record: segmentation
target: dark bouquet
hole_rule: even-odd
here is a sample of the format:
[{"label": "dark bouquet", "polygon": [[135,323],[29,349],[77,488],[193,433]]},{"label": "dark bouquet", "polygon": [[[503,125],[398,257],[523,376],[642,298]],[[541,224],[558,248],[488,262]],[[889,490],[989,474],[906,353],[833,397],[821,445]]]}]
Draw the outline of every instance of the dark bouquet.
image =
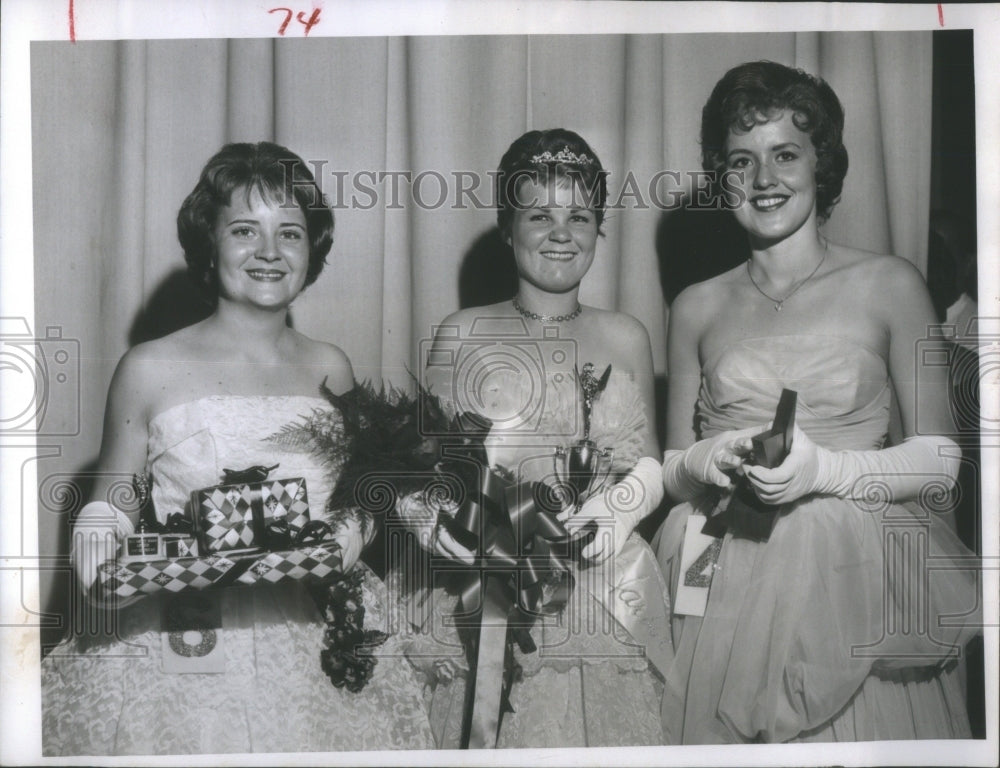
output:
[{"label": "dark bouquet", "polygon": [[[440,399],[418,384],[416,397],[399,388],[374,387],[370,382],[357,383],[353,389],[341,395],[334,394],[323,382],[321,392],[335,410],[317,409],[298,422],[289,424],[270,438],[274,443],[310,451],[337,480],[328,502],[326,519],[335,527],[344,520],[355,519],[368,544],[362,558],[380,576],[385,574],[384,520],[394,512],[399,498],[422,491],[440,479],[442,458],[447,452],[445,446],[457,448],[474,443],[490,429],[488,420],[450,415]],[[365,612],[361,591],[363,571],[355,569],[329,585],[312,589],[313,597],[327,624],[321,665],[335,686],[358,692],[370,678],[375,662],[370,649],[386,640],[385,633],[363,628]],[[456,496],[476,482],[476,465],[456,461],[449,475]]]},{"label": "dark bouquet", "polygon": [[371,653],[373,648],[385,642],[388,636],[382,631],[364,628],[365,609],[362,598],[363,571],[353,569],[333,584],[314,588],[313,597],[322,612],[327,625],[324,634],[325,649],[321,653],[321,667],[334,685],[352,692],[359,692],[371,678],[376,662]]},{"label": "dark bouquet", "polygon": [[[371,382],[360,382],[343,395],[335,395],[323,382],[320,393],[334,406],[336,413],[318,408],[301,422],[287,425],[271,439],[283,445],[307,448],[338,478],[328,503],[329,514],[334,519],[352,515],[359,517],[366,535],[374,524],[378,533],[385,516],[392,513],[400,497],[426,489],[430,481],[439,475],[443,459],[481,441],[492,425],[489,420],[471,413],[457,415],[447,408],[442,400],[415,381],[417,393],[414,397],[401,388],[380,386],[377,390]],[[449,472],[457,473],[459,481],[474,480],[475,473],[468,462],[449,462]]]}]

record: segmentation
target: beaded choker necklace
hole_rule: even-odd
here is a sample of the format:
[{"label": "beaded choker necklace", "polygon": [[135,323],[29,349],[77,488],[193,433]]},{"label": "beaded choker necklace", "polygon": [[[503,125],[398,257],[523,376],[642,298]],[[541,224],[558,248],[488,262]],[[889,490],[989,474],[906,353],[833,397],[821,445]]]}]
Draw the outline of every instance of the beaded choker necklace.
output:
[{"label": "beaded choker necklace", "polygon": [[511,299],[513,306],[519,313],[522,317],[540,322],[565,322],[573,320],[581,314],[582,310],[582,305],[578,302],[576,308],[570,314],[552,316],[542,315],[526,310],[518,301],[516,296]]}]

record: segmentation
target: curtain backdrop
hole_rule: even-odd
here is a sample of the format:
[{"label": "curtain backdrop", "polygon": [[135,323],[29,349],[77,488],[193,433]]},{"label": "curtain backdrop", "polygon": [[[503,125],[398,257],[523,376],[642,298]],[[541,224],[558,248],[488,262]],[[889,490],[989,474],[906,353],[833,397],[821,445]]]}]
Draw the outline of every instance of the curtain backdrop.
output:
[{"label": "curtain backdrop", "polygon": [[[835,242],[906,257],[925,270],[930,171],[932,52],[930,32],[843,33],[280,39],[33,43],[32,50],[34,257],[36,328],[57,325],[80,343],[80,435],[58,440],[60,455],[39,459],[39,525],[41,554],[67,552],[66,523],[79,504],[54,492],[46,477],[88,471],[97,455],[106,392],[116,362],[129,346],[195,319],[201,311],[188,289],[175,232],[175,214],[206,160],[226,142],[273,140],[321,166],[321,185],[338,206],[334,247],[319,281],[296,300],[292,313],[296,329],[344,348],[358,375],[403,384],[420,365],[419,347],[442,317],[461,306],[509,295],[510,272],[493,230],[493,208],[455,208],[455,172],[488,173],[513,139],[528,129],[563,126],[584,135],[609,171],[612,200],[630,171],[645,196],[647,183],[658,171],[699,169],[698,128],[701,108],[713,85],[728,68],[746,60],[769,59],[801,67],[828,80],[845,105],[850,166],[842,199],[824,230]],[[631,312],[649,329],[657,374],[665,373],[666,297],[677,292],[665,263],[712,258],[705,249],[681,250],[664,226],[670,212],[627,205],[609,213],[597,258],[581,289],[582,302]],[[368,171],[438,172],[451,187],[443,207],[415,205],[407,182],[399,184],[398,207],[386,208],[386,186],[365,180],[382,198],[356,192],[356,204],[338,198],[337,173],[349,198],[354,174]],[[48,424],[72,423],[77,405],[68,399],[48,403]],[[64,594],[65,578],[42,579],[43,604],[56,611]],[[436,177],[427,174],[418,188],[425,204],[440,196]],[[475,190],[480,200],[492,201],[488,183]]]}]

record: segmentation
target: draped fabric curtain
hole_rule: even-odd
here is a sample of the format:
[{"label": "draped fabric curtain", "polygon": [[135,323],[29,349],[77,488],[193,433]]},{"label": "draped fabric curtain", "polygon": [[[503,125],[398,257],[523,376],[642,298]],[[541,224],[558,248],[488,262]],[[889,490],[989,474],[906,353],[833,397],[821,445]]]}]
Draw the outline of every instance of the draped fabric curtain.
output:
[{"label": "draped fabric curtain", "polygon": [[[657,374],[665,374],[667,305],[662,263],[671,257],[671,242],[657,237],[665,214],[647,194],[646,182],[665,169],[685,174],[699,168],[698,128],[701,108],[715,82],[729,68],[746,60],[769,59],[801,67],[828,80],[845,105],[850,166],[842,199],[824,230],[833,241],[877,252],[896,252],[925,270],[930,171],[932,53],[930,32],[760,34],[498,36],[122,41],[32,44],[34,256],[36,327],[60,325],[64,336],[80,340],[80,402],[52,401],[46,419],[70,421],[79,407],[80,435],[61,440],[59,455],[38,460],[40,553],[66,553],[66,523],[77,501],[46,498],[46,475],[87,471],[98,453],[105,395],[116,362],[129,346],[195,318],[202,312],[187,286],[175,230],[175,213],[206,160],[225,142],[271,140],[287,146],[312,163],[336,210],[335,242],[324,274],[292,306],[293,325],[307,335],[339,344],[353,361],[356,376],[405,385],[420,366],[420,347],[445,314],[511,284],[495,234],[489,173],[513,139],[530,128],[568,127],[584,135],[609,170],[612,201],[631,173],[645,199],[609,212],[595,262],[581,289],[582,302],[631,312],[649,329]],[[473,191],[483,206],[457,193],[456,173],[483,180]],[[374,174],[408,171],[416,185],[397,175],[397,195]],[[42,597],[62,592],[51,576]]]}]

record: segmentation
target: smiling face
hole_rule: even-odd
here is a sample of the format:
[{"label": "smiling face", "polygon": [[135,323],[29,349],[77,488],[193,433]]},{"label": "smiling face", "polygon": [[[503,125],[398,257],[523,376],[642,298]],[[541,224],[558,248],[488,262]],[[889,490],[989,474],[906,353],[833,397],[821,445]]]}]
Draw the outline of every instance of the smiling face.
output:
[{"label": "smiling face", "polygon": [[262,197],[256,188],[247,195],[246,189],[234,189],[229,205],[220,209],[213,235],[215,245],[220,298],[270,309],[285,309],[304,287],[309,262],[309,240],[304,213],[297,205],[283,207]]},{"label": "smiling face", "polygon": [[594,257],[598,232],[598,225],[594,210],[583,207],[585,196],[571,182],[564,178],[547,186],[527,178],[517,189],[517,198],[520,204],[513,214],[508,242],[513,249],[519,277],[546,292],[563,293],[576,288],[591,266]]},{"label": "smiling face", "polygon": [[730,131],[726,146],[726,168],[743,173],[742,189],[746,202],[735,211],[736,218],[750,236],[756,247],[763,247],[778,242],[800,231],[807,222],[816,222],[816,153],[810,136],[795,126],[791,112],[786,110],[767,122],[757,125],[746,133]]}]

